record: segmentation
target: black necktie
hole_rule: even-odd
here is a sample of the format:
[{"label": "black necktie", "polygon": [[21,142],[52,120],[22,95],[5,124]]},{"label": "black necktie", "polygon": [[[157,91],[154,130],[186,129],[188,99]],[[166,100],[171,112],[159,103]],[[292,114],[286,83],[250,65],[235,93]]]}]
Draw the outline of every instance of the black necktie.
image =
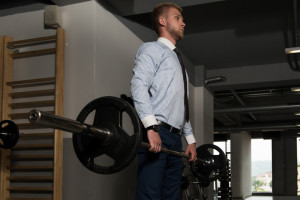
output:
[{"label": "black necktie", "polygon": [[184,64],[179,51],[176,48],[174,49],[175,53],[176,53],[181,65],[183,77],[184,83],[184,99],[185,113],[185,117],[187,122],[189,122],[189,108],[187,94],[187,81],[185,69]]}]

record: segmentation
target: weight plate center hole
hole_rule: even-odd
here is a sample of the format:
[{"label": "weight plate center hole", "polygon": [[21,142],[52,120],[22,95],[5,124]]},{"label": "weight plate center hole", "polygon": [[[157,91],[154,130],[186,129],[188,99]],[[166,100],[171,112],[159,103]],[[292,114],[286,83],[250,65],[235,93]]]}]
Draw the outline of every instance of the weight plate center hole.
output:
[{"label": "weight plate center hole", "polygon": [[122,129],[130,136],[132,136],[134,134],[134,130],[133,123],[132,124],[131,119],[129,115],[127,114],[129,113],[123,112],[122,113],[122,117],[121,124],[120,124]]}]

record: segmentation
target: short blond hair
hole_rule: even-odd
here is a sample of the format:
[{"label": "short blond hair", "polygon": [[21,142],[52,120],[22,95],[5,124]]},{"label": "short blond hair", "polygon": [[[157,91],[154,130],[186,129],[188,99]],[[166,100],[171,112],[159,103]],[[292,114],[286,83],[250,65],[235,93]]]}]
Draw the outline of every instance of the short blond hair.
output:
[{"label": "short blond hair", "polygon": [[162,15],[166,15],[168,12],[170,8],[174,8],[178,10],[181,13],[183,9],[181,7],[174,3],[164,2],[166,3],[161,3],[157,5],[153,8],[152,17],[152,24],[153,28],[158,35],[160,34],[160,29],[159,19]]}]

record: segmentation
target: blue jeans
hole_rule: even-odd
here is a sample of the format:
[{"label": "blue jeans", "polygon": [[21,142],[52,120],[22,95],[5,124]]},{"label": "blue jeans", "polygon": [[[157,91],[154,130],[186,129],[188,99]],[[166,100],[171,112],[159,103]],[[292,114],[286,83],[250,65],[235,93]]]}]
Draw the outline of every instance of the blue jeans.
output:
[{"label": "blue jeans", "polygon": [[[179,200],[180,189],[182,172],[183,168],[183,162],[181,157],[176,156],[165,153],[164,152],[156,153],[149,152],[148,149],[140,148],[138,155],[138,177],[136,195],[136,200]],[[172,150],[182,152],[182,145],[181,136],[170,132],[163,127],[159,126],[159,134],[161,138],[162,142],[162,147]],[[148,142],[146,134],[144,136],[144,141]]]}]

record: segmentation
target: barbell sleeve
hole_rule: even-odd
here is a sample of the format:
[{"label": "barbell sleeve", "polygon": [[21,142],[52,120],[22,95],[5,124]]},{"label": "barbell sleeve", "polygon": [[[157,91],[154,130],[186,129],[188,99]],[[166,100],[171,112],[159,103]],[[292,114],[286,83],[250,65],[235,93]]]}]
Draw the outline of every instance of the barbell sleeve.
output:
[{"label": "barbell sleeve", "polygon": [[44,127],[57,129],[73,133],[79,134],[83,134],[98,138],[104,141],[104,142],[110,139],[111,134],[112,134],[110,130],[109,129],[97,127],[86,124],[73,120],[59,116],[49,113],[35,109],[34,109],[29,112],[28,116],[28,120],[32,123],[38,125],[44,126]]}]

